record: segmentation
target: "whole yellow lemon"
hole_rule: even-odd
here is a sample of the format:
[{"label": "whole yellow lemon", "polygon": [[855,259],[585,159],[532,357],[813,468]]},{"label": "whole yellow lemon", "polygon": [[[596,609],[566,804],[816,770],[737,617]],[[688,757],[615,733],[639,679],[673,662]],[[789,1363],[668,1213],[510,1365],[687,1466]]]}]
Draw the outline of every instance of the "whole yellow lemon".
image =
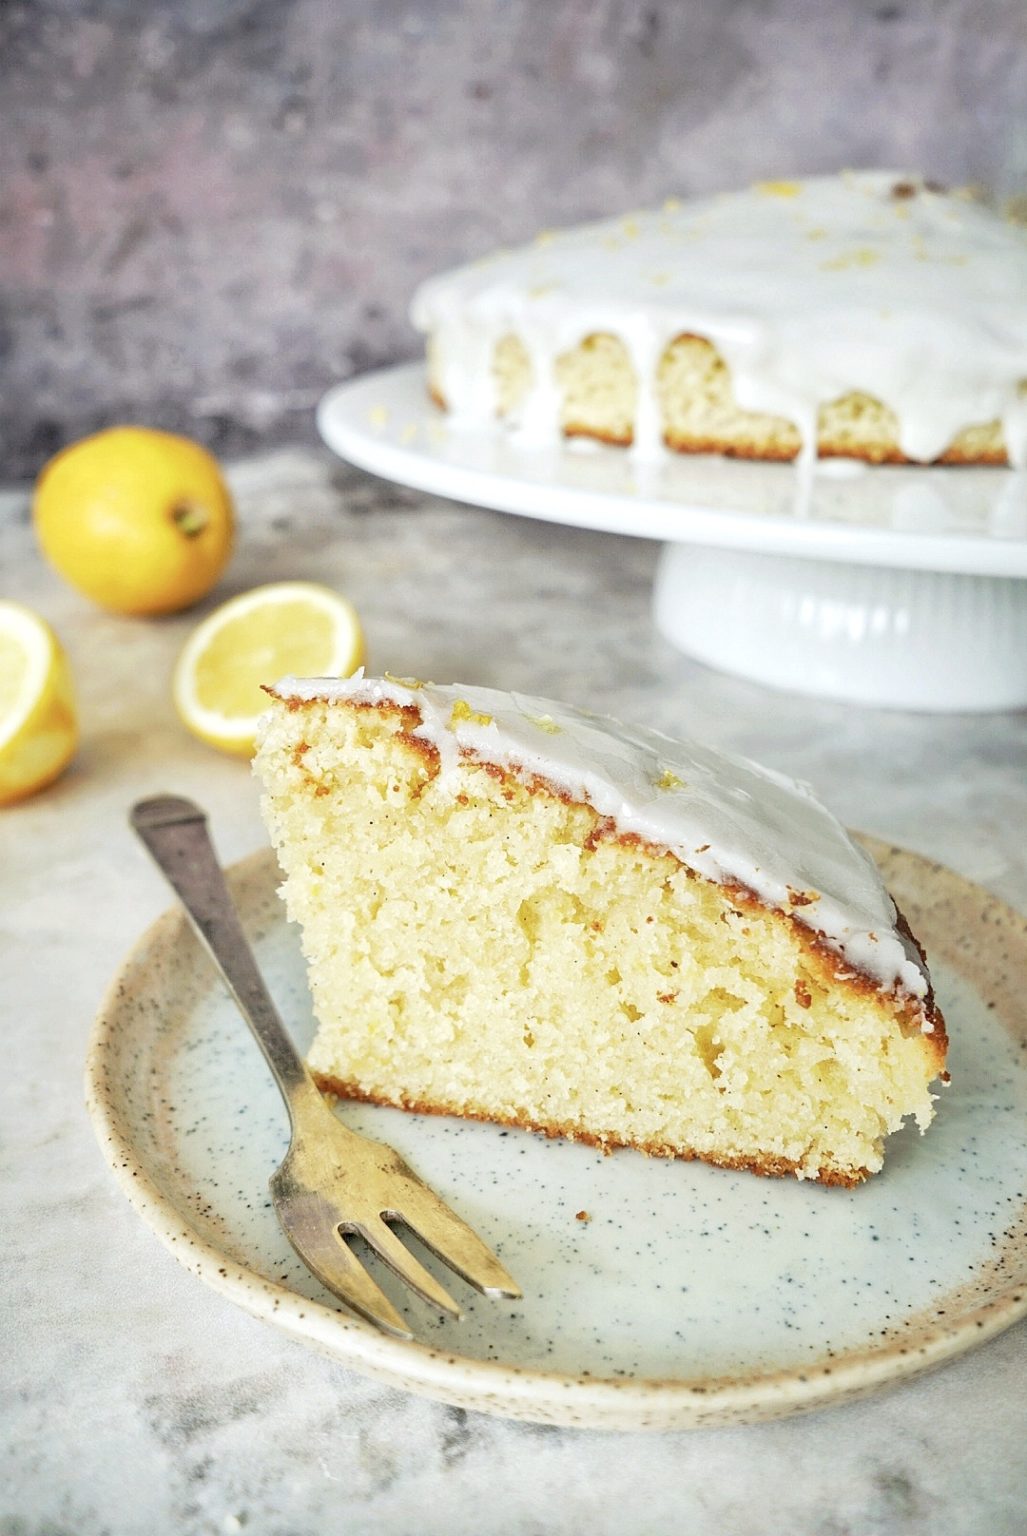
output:
[{"label": "whole yellow lemon", "polygon": [[33,520],[42,552],[60,575],[90,598],[111,611],[136,616],[174,613],[195,603],[213,587],[231,556],[234,526],[233,503],[215,458],[199,444],[180,436],[145,428],[122,426],[100,432],[62,450],[43,468],[34,491]]}]

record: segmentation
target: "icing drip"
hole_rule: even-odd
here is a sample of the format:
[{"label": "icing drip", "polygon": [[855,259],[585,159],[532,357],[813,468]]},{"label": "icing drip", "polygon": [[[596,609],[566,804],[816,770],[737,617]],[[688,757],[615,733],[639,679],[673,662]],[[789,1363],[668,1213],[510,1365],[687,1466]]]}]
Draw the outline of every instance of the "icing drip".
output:
[{"label": "icing drip", "polygon": [[475,687],[416,685],[358,675],[346,680],[284,678],[272,691],[278,698],[414,705],[422,717],[414,733],[437,748],[443,785],[465,754],[541,779],[613,820],[620,833],[635,833],[711,881],[744,885],[767,905],[788,912],[820,936],[847,966],[871,978],[878,986],[923,1000],[930,986],[915,945],[896,928],[896,911],[872,861],[805,786],[752,762],[543,699]]},{"label": "icing drip", "polygon": [[1027,273],[1027,232],[964,198],[935,191],[916,178],[881,172],[861,172],[758,187],[542,236],[533,244],[428,280],[414,295],[413,324],[433,337],[441,387],[454,419],[483,424],[495,418],[492,361],[496,344],[509,333],[521,338],[530,359],[533,381],[519,421],[532,440],[555,440],[559,434],[559,393],[554,377],[555,360],[593,334],[615,334],[626,346],[639,383],[634,446],[644,456],[663,450],[656,377],[658,358],[678,335],[692,333],[711,340],[729,365],[738,406],[787,418],[799,429],[806,459],[814,455],[817,408],[855,390],[889,405],[898,418],[900,447],[911,460],[937,459],[963,427],[999,419],[1012,464],[1027,465]]}]

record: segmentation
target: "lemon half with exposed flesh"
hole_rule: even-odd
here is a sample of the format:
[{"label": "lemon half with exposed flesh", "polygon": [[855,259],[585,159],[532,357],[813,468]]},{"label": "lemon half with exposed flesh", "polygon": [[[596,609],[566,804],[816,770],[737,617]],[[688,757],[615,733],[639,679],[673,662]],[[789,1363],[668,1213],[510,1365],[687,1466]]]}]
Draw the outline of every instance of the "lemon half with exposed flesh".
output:
[{"label": "lemon half with exposed flesh", "polygon": [[351,603],[334,591],[317,584],[297,581],[264,585],[229,600],[204,619],[189,638],[176,664],[173,685],[175,705],[184,723],[197,737],[224,751],[240,755],[252,755],[257,721],[268,703],[260,685],[273,684],[285,675],[347,677],[364,661],[364,640],[359,618]]},{"label": "lemon half with exposed flesh", "polygon": [[66,657],[51,627],[29,609],[12,602],[0,601],[0,805],[10,804],[40,790],[57,778],[73,757],[79,738],[70,669]]}]

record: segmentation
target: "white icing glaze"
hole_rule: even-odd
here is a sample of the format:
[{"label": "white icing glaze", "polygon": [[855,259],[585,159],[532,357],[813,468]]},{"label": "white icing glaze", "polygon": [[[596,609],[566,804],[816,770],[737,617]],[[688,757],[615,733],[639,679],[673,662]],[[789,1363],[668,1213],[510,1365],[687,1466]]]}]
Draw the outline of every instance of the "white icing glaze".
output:
[{"label": "white icing glaze", "polygon": [[[554,439],[559,431],[559,398],[552,370],[556,359],[592,333],[611,333],[625,342],[639,383],[634,450],[644,456],[662,451],[660,414],[655,385],[656,361],[676,335],[693,332],[712,341],[730,365],[736,400],[745,409],[773,413],[795,423],[808,456],[813,450],[817,407],[857,389],[889,405],[898,416],[901,448],[910,459],[931,462],[968,425],[1000,419],[1012,463],[1027,464],[1027,402],[1018,387],[1027,377],[1027,232],[963,197],[927,190],[920,178],[898,173],[854,172],[791,183],[775,183],[540,236],[533,245],[496,255],[424,282],[412,299],[413,324],[431,335],[436,377],[454,419],[484,424],[495,419],[494,347],[508,333],[519,335],[531,358],[533,385],[514,425],[534,439]],[[904,184],[915,193],[896,197],[893,189]]]},{"label": "white icing glaze", "polygon": [[[896,910],[871,860],[805,786],[752,762],[543,699],[469,686],[412,685],[357,675],[346,680],[283,678],[272,691],[278,698],[414,705],[422,718],[414,733],[438,749],[442,786],[465,755],[541,779],[613,820],[620,832],[633,833],[676,856],[686,866],[716,883],[740,882],[769,906],[788,911],[823,938],[848,966],[872,978],[881,987],[924,999],[930,983],[915,946],[896,928]],[[797,905],[791,897],[813,893],[817,899]]]}]

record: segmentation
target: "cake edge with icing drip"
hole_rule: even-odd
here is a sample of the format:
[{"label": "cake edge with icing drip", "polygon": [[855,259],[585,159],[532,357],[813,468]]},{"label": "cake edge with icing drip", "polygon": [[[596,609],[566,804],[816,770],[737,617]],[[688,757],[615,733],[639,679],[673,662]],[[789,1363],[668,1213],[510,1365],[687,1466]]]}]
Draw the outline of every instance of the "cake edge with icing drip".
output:
[{"label": "cake edge with icing drip", "polygon": [[412,323],[428,335],[430,390],[458,423],[483,427],[499,418],[525,442],[552,443],[563,433],[597,436],[650,458],[667,447],[775,459],[841,454],[881,462],[1027,463],[1027,232],[977,204],[902,172],[857,172],[754,187],[556,232],[426,281],[413,297]]}]

